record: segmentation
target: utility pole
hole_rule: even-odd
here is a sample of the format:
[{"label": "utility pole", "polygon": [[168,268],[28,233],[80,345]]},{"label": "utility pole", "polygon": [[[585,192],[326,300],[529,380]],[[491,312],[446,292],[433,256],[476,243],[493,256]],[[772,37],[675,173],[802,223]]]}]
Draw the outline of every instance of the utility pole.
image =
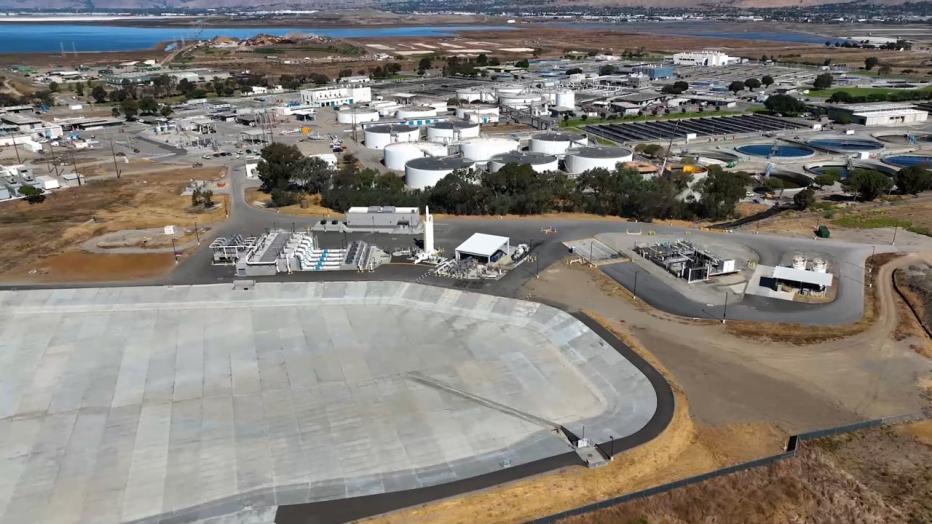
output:
[{"label": "utility pole", "polygon": [[634,276],[634,280],[633,291],[632,290],[634,300],[637,300],[637,286],[639,271],[635,270]]},{"label": "utility pole", "polygon": [[893,236],[891,243],[891,245],[895,245],[896,236],[898,231],[898,226],[895,226]]},{"label": "utility pole", "polygon": [[59,165],[58,167],[57,160],[57,156],[55,155],[54,146],[52,141],[48,141],[51,150],[52,160],[51,165],[55,168],[55,172],[56,176],[60,176]]},{"label": "utility pole", "polygon": [[75,159],[74,151],[72,150],[70,153],[72,164],[77,180],[79,188],[82,184],[81,181],[81,177],[79,172],[77,166]]},{"label": "utility pole", "polygon": [[17,160],[17,163],[20,164],[22,163],[18,150],[18,146],[16,142],[16,139],[17,138],[13,137],[12,141]]},{"label": "utility pole", "polygon": [[120,171],[117,162],[114,148],[113,139],[111,136],[110,141],[110,147],[114,166],[116,175],[116,178],[119,179],[120,177]]}]

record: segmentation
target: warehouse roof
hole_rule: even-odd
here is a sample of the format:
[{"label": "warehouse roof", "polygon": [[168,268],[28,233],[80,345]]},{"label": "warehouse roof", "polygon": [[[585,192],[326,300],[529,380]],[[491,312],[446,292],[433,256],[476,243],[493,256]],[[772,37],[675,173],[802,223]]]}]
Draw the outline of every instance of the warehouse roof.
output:
[{"label": "warehouse roof", "polygon": [[485,257],[490,257],[509,244],[509,237],[498,236],[481,233],[475,233],[456,248],[456,252]]}]

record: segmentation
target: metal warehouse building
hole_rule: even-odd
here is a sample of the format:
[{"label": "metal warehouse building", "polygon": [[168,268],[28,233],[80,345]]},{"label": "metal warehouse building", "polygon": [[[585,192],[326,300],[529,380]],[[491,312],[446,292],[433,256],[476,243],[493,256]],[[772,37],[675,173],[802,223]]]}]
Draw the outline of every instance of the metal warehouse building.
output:
[{"label": "metal warehouse building", "polygon": [[366,228],[379,227],[388,228],[407,227],[414,228],[418,226],[420,220],[418,207],[371,206],[369,207],[350,207],[345,216],[346,227],[355,228]]}]

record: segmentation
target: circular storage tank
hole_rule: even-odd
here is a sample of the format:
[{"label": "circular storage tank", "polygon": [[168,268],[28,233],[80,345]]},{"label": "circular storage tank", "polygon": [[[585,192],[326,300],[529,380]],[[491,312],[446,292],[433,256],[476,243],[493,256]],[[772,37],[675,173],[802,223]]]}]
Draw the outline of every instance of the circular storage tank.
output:
[{"label": "circular storage tank", "polygon": [[570,90],[560,90],[556,92],[555,105],[559,107],[571,108],[575,107],[575,95],[574,91]]},{"label": "circular storage tank", "polygon": [[470,169],[474,165],[470,162],[458,157],[433,158],[427,157],[422,158],[418,158],[408,161],[405,167],[405,182],[406,186],[412,189],[422,189],[433,186],[447,175],[458,169]]},{"label": "circular storage tank", "polygon": [[579,174],[595,168],[602,168],[612,171],[616,169],[616,164],[628,162],[634,159],[631,151],[625,148],[605,147],[585,147],[576,150],[568,151],[565,160],[566,171],[571,174]]},{"label": "circular storage tank", "polygon": [[489,165],[490,171],[494,173],[499,171],[503,167],[508,164],[529,165],[536,173],[544,173],[558,170],[558,160],[555,156],[542,153],[514,151],[493,156],[490,160]]},{"label": "circular storage tank", "polygon": [[419,105],[421,106],[404,106],[398,109],[396,114],[397,118],[423,118],[437,116],[437,109],[431,106]]},{"label": "circular storage tank", "polygon": [[379,120],[380,116],[379,111],[368,108],[364,109],[359,109],[345,108],[347,109],[342,109],[337,112],[337,122],[344,124],[356,124],[368,122],[374,122]]},{"label": "circular storage tank", "polygon": [[812,147],[838,153],[870,151],[878,151],[884,147],[883,143],[872,139],[841,137],[827,137],[809,140],[806,144]]},{"label": "circular storage tank", "polygon": [[465,139],[474,138],[479,136],[480,127],[478,123],[463,121],[446,121],[444,122],[439,122],[429,125],[427,129],[427,141],[432,142],[447,144]]},{"label": "circular storage tank", "polygon": [[474,87],[460,88],[456,91],[458,99],[465,101],[469,103],[476,102],[494,102],[496,99],[496,95],[488,90]]},{"label": "circular storage tank", "polygon": [[384,147],[383,157],[384,165],[389,169],[395,171],[404,171],[408,161],[425,156],[424,151],[413,143],[393,143]]},{"label": "circular storage tank", "polygon": [[515,84],[510,85],[504,85],[496,87],[496,92],[499,97],[512,95],[516,95],[525,91],[526,87],[521,85]]},{"label": "circular storage tank", "polygon": [[928,168],[932,168],[932,156],[916,155],[892,155],[883,158],[883,162],[894,166],[901,167],[922,166]]},{"label": "circular storage tank", "polygon": [[548,132],[550,133],[540,133],[533,136],[530,142],[530,151],[535,152],[553,155],[564,155],[569,148],[588,145],[588,139],[584,134]]},{"label": "circular storage tank", "polygon": [[800,255],[794,255],[792,261],[792,268],[799,270],[805,270],[807,266],[807,262],[806,258]]},{"label": "circular storage tank", "polygon": [[519,142],[515,140],[500,138],[473,138],[465,141],[461,143],[461,150],[464,158],[468,159],[474,162],[486,162],[496,155],[518,150]]},{"label": "circular storage tank", "polygon": [[932,144],[932,134],[919,132],[921,133],[901,133],[879,134],[873,136],[878,139],[885,142],[904,145],[909,145]]},{"label": "circular storage tank", "polygon": [[420,136],[420,132],[419,128],[398,124],[385,124],[383,125],[375,125],[369,126],[364,129],[364,135],[365,145],[371,149],[383,149],[390,144],[402,142],[417,142]]},{"label": "circular storage tank", "polygon": [[456,108],[455,113],[457,118],[484,123],[498,121],[500,111],[497,106],[482,104],[473,104],[460,106]]},{"label": "circular storage tank", "polygon": [[523,94],[519,94],[503,96],[499,96],[500,105],[515,108],[524,108],[542,103],[543,98],[540,94],[532,93],[527,93]]},{"label": "circular storage tank", "polygon": [[807,147],[787,144],[754,144],[737,147],[736,151],[745,155],[772,158],[802,158],[814,156],[815,151]]}]

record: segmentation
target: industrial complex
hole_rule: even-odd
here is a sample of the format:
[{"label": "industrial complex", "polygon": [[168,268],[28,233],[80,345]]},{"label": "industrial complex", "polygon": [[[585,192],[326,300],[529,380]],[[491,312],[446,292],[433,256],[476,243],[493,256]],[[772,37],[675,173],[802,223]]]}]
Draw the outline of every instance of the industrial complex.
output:
[{"label": "industrial complex", "polygon": [[[343,522],[440,499],[554,472],[578,484],[549,503],[527,503],[533,515],[487,512],[485,519],[451,513],[450,521],[524,521],[622,493],[587,487],[594,477],[639,489],[749,459],[806,430],[928,410],[927,314],[906,286],[929,265],[932,147],[928,77],[902,80],[826,62],[822,65],[740,56],[727,45],[687,46],[663,54],[642,49],[550,49],[534,37],[523,47],[503,47],[451,30],[439,37],[401,34],[380,40],[258,35],[253,43],[221,37],[169,44],[163,60],[137,60],[104,66],[5,67],[17,82],[42,90],[45,100],[0,107],[0,239],[11,246],[0,271],[0,494],[0,523]],[[188,65],[195,53],[230,59],[229,68]],[[609,475],[570,469],[605,467]],[[502,24],[524,29],[519,16]]]}]

